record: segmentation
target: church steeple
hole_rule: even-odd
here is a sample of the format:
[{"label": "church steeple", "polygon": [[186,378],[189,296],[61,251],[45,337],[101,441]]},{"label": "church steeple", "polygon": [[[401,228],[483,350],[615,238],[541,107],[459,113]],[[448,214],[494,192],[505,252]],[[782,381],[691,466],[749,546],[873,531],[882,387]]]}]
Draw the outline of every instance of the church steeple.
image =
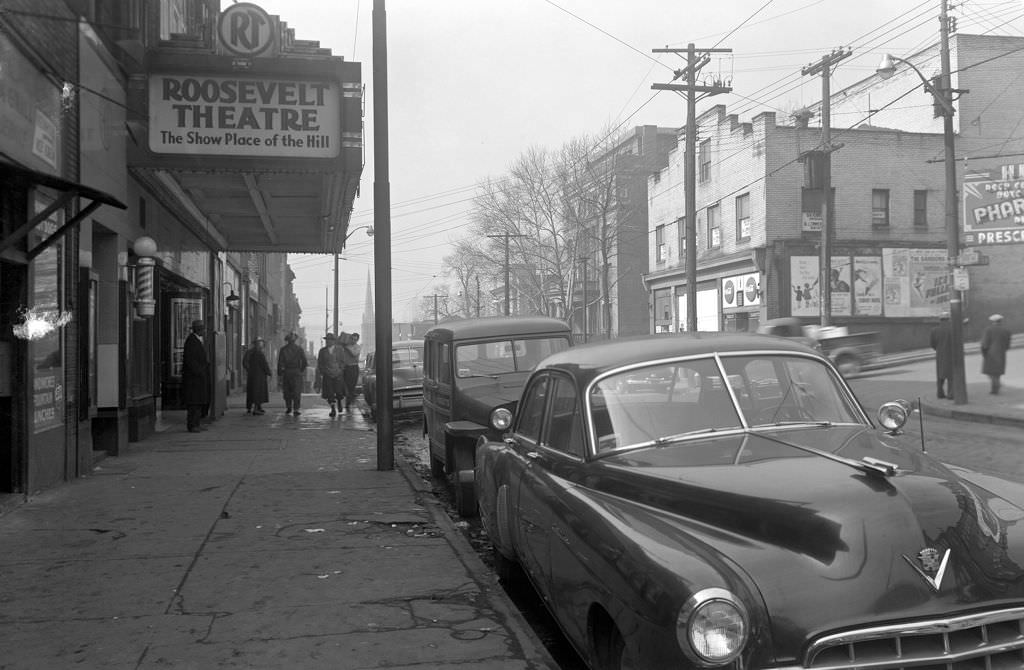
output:
[{"label": "church steeple", "polygon": [[374,305],[370,272],[367,268],[366,293],[362,319],[362,340],[365,344],[365,350],[369,352],[373,351],[375,347],[375,322]]}]

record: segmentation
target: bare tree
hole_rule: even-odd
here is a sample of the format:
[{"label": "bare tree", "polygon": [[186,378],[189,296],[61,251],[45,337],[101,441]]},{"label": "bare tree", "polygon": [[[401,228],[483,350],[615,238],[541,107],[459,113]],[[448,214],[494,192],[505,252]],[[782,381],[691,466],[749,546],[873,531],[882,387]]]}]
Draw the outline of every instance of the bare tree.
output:
[{"label": "bare tree", "polygon": [[453,280],[458,288],[452,310],[467,318],[480,316],[489,312],[482,304],[482,289],[486,290],[489,295],[493,286],[494,268],[481,239],[471,238],[458,241],[453,252],[444,259],[446,268],[444,275]]}]

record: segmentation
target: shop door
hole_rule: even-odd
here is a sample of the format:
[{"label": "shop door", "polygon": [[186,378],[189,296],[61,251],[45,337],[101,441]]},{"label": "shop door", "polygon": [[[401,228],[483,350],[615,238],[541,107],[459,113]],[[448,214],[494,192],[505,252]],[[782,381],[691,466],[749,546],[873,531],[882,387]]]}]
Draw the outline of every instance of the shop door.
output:
[{"label": "shop door", "polygon": [[13,327],[20,322],[19,309],[26,304],[26,266],[0,262],[0,493],[20,492],[24,490],[26,455],[25,424],[26,398],[15,390],[26,388],[26,377],[24,363],[27,353],[25,341],[14,338]]},{"label": "shop door", "polygon": [[198,291],[170,291],[161,293],[161,342],[160,346],[161,374],[161,409],[185,409],[181,396],[181,378],[184,344],[194,320],[205,320],[203,294]]}]

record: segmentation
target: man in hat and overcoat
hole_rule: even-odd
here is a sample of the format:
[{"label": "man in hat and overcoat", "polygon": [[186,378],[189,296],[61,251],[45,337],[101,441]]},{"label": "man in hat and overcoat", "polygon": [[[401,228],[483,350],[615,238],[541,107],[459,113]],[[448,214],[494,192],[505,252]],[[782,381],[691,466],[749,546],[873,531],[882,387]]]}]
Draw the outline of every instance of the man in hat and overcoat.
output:
[{"label": "man in hat and overcoat", "polygon": [[342,375],[342,367],[337,349],[337,341],[334,333],[327,333],[324,338],[325,346],[318,351],[317,366],[317,382],[316,387],[321,393],[321,397],[330,403],[330,416],[334,418],[337,414],[337,404],[340,398],[344,396],[344,383]]},{"label": "man in hat and overcoat", "polygon": [[935,362],[937,385],[937,398],[953,398],[952,380],[953,372],[953,346],[952,329],[948,313],[943,312],[940,318],[940,323],[930,332],[930,347],[935,350]]},{"label": "man in hat and overcoat", "polygon": [[990,324],[983,332],[980,344],[980,348],[983,356],[982,373],[988,376],[991,383],[990,394],[998,394],[1000,390],[1000,377],[1005,373],[1006,361],[1006,351],[1010,348],[1011,333],[1002,323],[1004,318],[999,314],[994,314],[989,317]]},{"label": "man in hat and overcoat", "polygon": [[200,432],[202,428],[200,421],[210,401],[210,388],[209,363],[203,339],[205,332],[205,323],[199,319],[192,322],[190,334],[186,337],[183,349],[181,398],[186,407],[186,427],[189,432]]},{"label": "man in hat and overcoat", "polygon": [[256,337],[243,357],[242,364],[247,374],[246,385],[246,404],[247,414],[262,415],[266,412],[261,406],[269,401],[269,390],[268,379],[271,375],[271,370],[263,350],[264,340],[260,337]]},{"label": "man in hat and overcoat", "polygon": [[297,337],[293,332],[285,336],[286,344],[279,350],[277,364],[277,374],[281,383],[286,409],[286,414],[293,414],[297,417],[300,413],[301,395],[304,375],[308,364],[305,353],[302,348],[295,343]]}]

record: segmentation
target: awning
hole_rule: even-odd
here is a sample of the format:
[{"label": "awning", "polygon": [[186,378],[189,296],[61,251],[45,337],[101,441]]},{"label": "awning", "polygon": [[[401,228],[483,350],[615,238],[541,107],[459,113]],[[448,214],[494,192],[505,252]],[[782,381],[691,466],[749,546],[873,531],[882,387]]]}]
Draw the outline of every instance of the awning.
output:
[{"label": "awning", "polygon": [[102,205],[108,205],[121,209],[126,209],[126,205],[109,194],[90,187],[26,167],[0,151],[0,177],[5,182],[22,183],[31,186],[44,186],[60,192],[60,196],[45,209],[37,214],[0,241],[0,253],[18,244],[29,232],[53,213],[63,208],[73,198],[79,197],[90,201],[80,211],[70,218],[45,240],[28,252],[27,257],[31,260],[64,234],[68,228],[77,224]]}]

